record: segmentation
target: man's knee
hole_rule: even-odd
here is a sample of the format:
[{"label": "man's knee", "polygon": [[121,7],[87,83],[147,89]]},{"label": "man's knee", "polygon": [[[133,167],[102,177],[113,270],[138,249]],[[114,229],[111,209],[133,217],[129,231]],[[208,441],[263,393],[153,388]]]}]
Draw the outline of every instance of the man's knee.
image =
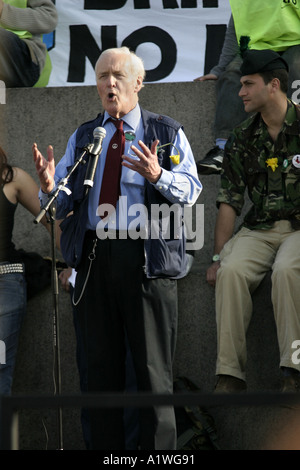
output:
[{"label": "man's knee", "polygon": [[244,276],[245,274],[245,263],[236,257],[230,256],[231,257],[226,257],[226,258],[221,264],[221,270],[223,274],[230,277],[230,276],[235,275],[235,276],[239,275]]},{"label": "man's knee", "polygon": [[273,266],[272,277],[272,281],[276,281],[278,279],[282,279],[280,278],[286,279],[290,278],[290,276],[294,277],[294,271],[289,262],[287,262],[284,260],[279,261],[275,262]]},{"label": "man's knee", "polygon": [[0,50],[2,49],[4,50],[12,44],[13,44],[19,39],[18,36],[10,31],[5,30],[7,29],[0,28]]}]

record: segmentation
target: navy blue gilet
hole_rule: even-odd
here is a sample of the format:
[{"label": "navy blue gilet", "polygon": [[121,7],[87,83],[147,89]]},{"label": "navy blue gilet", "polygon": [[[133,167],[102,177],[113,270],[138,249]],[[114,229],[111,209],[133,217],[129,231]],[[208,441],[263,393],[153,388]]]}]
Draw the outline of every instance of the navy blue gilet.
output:
[{"label": "navy blue gilet", "polygon": [[[187,265],[185,247],[186,243],[183,222],[180,236],[174,236],[172,229],[166,239],[161,232],[159,238],[151,238],[151,232],[145,242],[145,274],[149,278],[165,277],[175,279],[179,279],[185,276]],[[88,196],[85,198],[85,188],[83,184],[86,168],[82,164],[74,172],[69,181],[72,187],[73,209],[74,214],[64,220],[60,226],[62,230],[61,241],[61,252],[67,264],[77,269],[80,263],[88,213]],[[158,139],[161,145],[169,142],[173,142],[178,131],[183,126],[172,118],[154,113],[141,109],[142,118],[144,126],[144,143],[150,148],[153,141]],[[93,140],[93,132],[95,128],[102,125],[103,119],[103,114],[99,114],[96,118],[81,125],[78,129],[76,135],[76,158],[81,155],[85,146]],[[145,185],[145,205],[151,218],[151,204],[165,204],[172,206],[171,202],[164,197],[155,187],[146,180]],[[158,159],[160,166],[166,170],[170,170],[170,160],[171,146],[166,146],[163,151],[158,152]],[[183,221],[183,208],[181,208],[182,219]]]}]

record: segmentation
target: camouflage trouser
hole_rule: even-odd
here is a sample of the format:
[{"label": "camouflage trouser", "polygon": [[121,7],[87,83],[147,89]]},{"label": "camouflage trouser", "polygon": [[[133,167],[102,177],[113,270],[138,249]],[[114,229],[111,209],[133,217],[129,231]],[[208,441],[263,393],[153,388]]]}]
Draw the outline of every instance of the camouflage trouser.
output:
[{"label": "camouflage trouser", "polygon": [[[223,138],[227,139],[229,134],[233,128],[239,124],[250,115],[245,112],[242,100],[238,95],[240,88],[240,79],[241,77],[240,68],[242,60],[238,54],[228,65],[223,73],[219,77],[216,83],[217,100],[215,117],[214,130],[215,138]],[[286,60],[289,66],[289,77],[288,92],[287,97],[298,103],[300,102],[300,92],[296,91],[300,88],[300,45],[291,47],[282,53],[282,57]]]},{"label": "camouflage trouser", "polygon": [[217,273],[216,294],[216,311],[218,350],[216,374],[222,374],[231,375],[245,380],[245,372],[247,356],[246,343],[246,332],[252,316],[252,298],[251,294],[258,286],[268,271],[272,268],[272,300],[277,331],[280,355],[280,366],[291,367],[300,370],[300,365],[295,365],[292,361],[292,345],[295,340],[300,340],[300,237],[300,231],[293,231],[289,222],[284,220],[275,223],[274,229],[268,230],[249,230],[244,228],[240,231],[226,244],[221,252],[221,265]]}]

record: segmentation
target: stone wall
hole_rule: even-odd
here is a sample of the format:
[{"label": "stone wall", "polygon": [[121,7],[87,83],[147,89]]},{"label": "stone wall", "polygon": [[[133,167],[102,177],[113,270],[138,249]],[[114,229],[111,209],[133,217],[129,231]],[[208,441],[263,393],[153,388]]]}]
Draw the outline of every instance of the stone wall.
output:
[{"label": "stone wall", "polygon": [[[65,87],[38,89],[7,89],[6,105],[0,105],[1,121],[1,144],[6,150],[12,163],[28,171],[37,181],[31,151],[32,142],[37,142],[40,149],[46,153],[47,144],[53,144],[56,163],[61,158],[70,135],[81,123],[94,117],[101,109],[96,87]],[[177,353],[174,368],[174,376],[183,375],[195,381],[204,393],[211,393],[215,382],[216,338],[214,303],[214,290],[206,283],[205,273],[213,251],[213,233],[216,213],[215,200],[219,184],[219,176],[202,176],[203,191],[197,203],[204,205],[204,247],[196,253],[194,264],[188,277],[179,282],[179,327]],[[54,368],[53,361],[54,338],[53,333],[54,306],[52,289],[48,288],[29,301],[26,317],[22,328],[13,389],[14,394],[55,394],[53,379]],[[215,104],[215,82],[187,82],[189,83],[146,84],[140,94],[140,102],[143,107],[152,111],[169,115],[182,122],[197,161],[213,146],[213,123]],[[275,328],[270,298],[270,281],[269,276],[259,288],[254,297],[254,313],[248,336],[248,348],[249,352],[247,378],[249,391],[275,391],[279,390],[278,351]],[[216,421],[221,447],[225,449],[255,449],[264,445],[269,422],[274,423],[279,417],[273,407],[229,406],[211,406],[210,411]],[[58,309],[61,368],[61,394],[76,394],[79,390],[78,375],[76,365],[76,348],[71,306],[69,295],[59,287]],[[19,410],[19,448],[38,450],[57,448],[57,411],[45,410]],[[51,256],[51,246],[49,236],[43,227],[33,223],[33,218],[19,206],[17,213],[14,237],[16,245],[30,251],[36,251],[45,256]],[[62,411],[64,449],[84,449],[81,432],[79,409],[67,409]]]}]

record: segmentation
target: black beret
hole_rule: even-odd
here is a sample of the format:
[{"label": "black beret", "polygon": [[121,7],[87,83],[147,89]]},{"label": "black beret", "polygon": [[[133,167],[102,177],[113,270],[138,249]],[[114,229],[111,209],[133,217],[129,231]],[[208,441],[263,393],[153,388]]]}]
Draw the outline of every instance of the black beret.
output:
[{"label": "black beret", "polygon": [[255,50],[249,49],[244,52],[243,57],[243,61],[240,70],[243,75],[247,75],[278,69],[284,69],[289,70],[288,65],[284,59],[277,53],[271,50]]}]

